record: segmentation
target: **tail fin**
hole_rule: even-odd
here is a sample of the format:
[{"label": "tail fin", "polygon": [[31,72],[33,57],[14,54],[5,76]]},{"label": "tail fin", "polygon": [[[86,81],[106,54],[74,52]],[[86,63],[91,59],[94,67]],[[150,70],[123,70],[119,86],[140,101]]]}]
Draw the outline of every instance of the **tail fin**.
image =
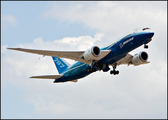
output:
[{"label": "tail fin", "polygon": [[54,62],[59,73],[60,74],[64,72],[70,65],[63,59],[62,58],[54,57],[52,56]]}]

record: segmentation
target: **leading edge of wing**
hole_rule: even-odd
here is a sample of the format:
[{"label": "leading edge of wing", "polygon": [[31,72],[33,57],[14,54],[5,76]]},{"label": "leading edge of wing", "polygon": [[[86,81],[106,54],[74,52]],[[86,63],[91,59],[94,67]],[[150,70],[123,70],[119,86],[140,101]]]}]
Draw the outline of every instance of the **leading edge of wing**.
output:
[{"label": "leading edge of wing", "polygon": [[[7,48],[7,49],[20,51],[25,52],[37,54],[47,56],[52,56],[66,58],[71,59],[73,60],[82,62],[86,64],[90,64],[90,61],[89,61],[82,59],[81,60],[83,53],[86,51],[56,51],[40,50],[31,49],[15,48]],[[101,52],[100,56],[95,59],[95,60],[99,60],[105,57],[111,50],[101,50]]]},{"label": "leading edge of wing", "polygon": [[44,75],[40,76],[33,76],[29,78],[31,78],[44,79],[57,79],[62,77],[64,75]]},{"label": "leading edge of wing", "polygon": [[[83,51],[56,51],[42,50],[29,49],[19,48],[7,48],[7,49],[20,51],[25,52],[37,54],[41,55],[52,56],[58,57],[69,58],[71,55],[72,57],[75,56],[75,57],[80,55],[83,53],[85,52]],[[73,53],[75,54],[70,54]],[[69,57],[68,55],[69,53]]]}]

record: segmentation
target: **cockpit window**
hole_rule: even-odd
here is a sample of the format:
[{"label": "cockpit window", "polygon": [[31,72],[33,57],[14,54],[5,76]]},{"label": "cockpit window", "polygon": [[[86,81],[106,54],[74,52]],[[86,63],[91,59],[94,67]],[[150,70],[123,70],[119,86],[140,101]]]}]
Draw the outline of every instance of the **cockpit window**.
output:
[{"label": "cockpit window", "polygon": [[144,30],[142,31],[146,30],[151,28],[143,28],[142,30]]}]

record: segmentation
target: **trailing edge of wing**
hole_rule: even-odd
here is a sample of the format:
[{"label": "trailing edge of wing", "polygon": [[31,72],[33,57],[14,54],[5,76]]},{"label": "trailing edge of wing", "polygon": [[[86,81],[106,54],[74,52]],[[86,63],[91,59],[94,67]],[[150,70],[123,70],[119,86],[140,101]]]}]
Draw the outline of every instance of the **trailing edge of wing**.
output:
[{"label": "trailing edge of wing", "polygon": [[29,78],[31,78],[44,79],[57,79],[62,77],[64,75],[45,75],[41,76],[33,76]]},{"label": "trailing edge of wing", "polygon": [[[90,61],[89,61],[82,59],[81,60],[83,53],[86,51],[56,51],[40,50],[29,49],[17,48],[8,48],[6,49],[16,50],[24,52],[32,53],[42,55],[59,57],[71,59],[77,61],[84,62],[82,63],[90,64]],[[95,59],[98,60],[99,60],[106,56],[111,50],[101,50],[101,52],[100,56]]]}]

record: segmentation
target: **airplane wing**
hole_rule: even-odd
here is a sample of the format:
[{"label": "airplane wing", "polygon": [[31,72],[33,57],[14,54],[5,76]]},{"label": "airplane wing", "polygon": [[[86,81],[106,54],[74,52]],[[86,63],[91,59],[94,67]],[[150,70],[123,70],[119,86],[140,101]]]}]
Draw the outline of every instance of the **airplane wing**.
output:
[{"label": "airplane wing", "polygon": [[[31,53],[42,55],[47,56],[52,56],[66,58],[71,59],[77,61],[84,62],[82,63],[90,64],[90,61],[89,61],[82,59],[82,57],[85,51],[56,51],[40,50],[31,49],[15,48],[6,48],[8,49],[20,51]],[[96,60],[99,60],[106,56],[111,50],[101,50],[101,52],[100,56],[97,57]]]},{"label": "airplane wing", "polygon": [[129,54],[128,53],[125,57],[116,62],[118,66],[119,65],[124,64],[128,64],[129,65],[130,64],[133,57],[133,56]]},{"label": "airplane wing", "polygon": [[[133,56],[129,54],[128,53],[125,57],[116,62],[118,66],[122,64],[127,64],[128,66],[133,63],[131,62],[133,57]],[[146,61],[148,62],[144,62],[143,64],[146,64],[151,62]]]}]

